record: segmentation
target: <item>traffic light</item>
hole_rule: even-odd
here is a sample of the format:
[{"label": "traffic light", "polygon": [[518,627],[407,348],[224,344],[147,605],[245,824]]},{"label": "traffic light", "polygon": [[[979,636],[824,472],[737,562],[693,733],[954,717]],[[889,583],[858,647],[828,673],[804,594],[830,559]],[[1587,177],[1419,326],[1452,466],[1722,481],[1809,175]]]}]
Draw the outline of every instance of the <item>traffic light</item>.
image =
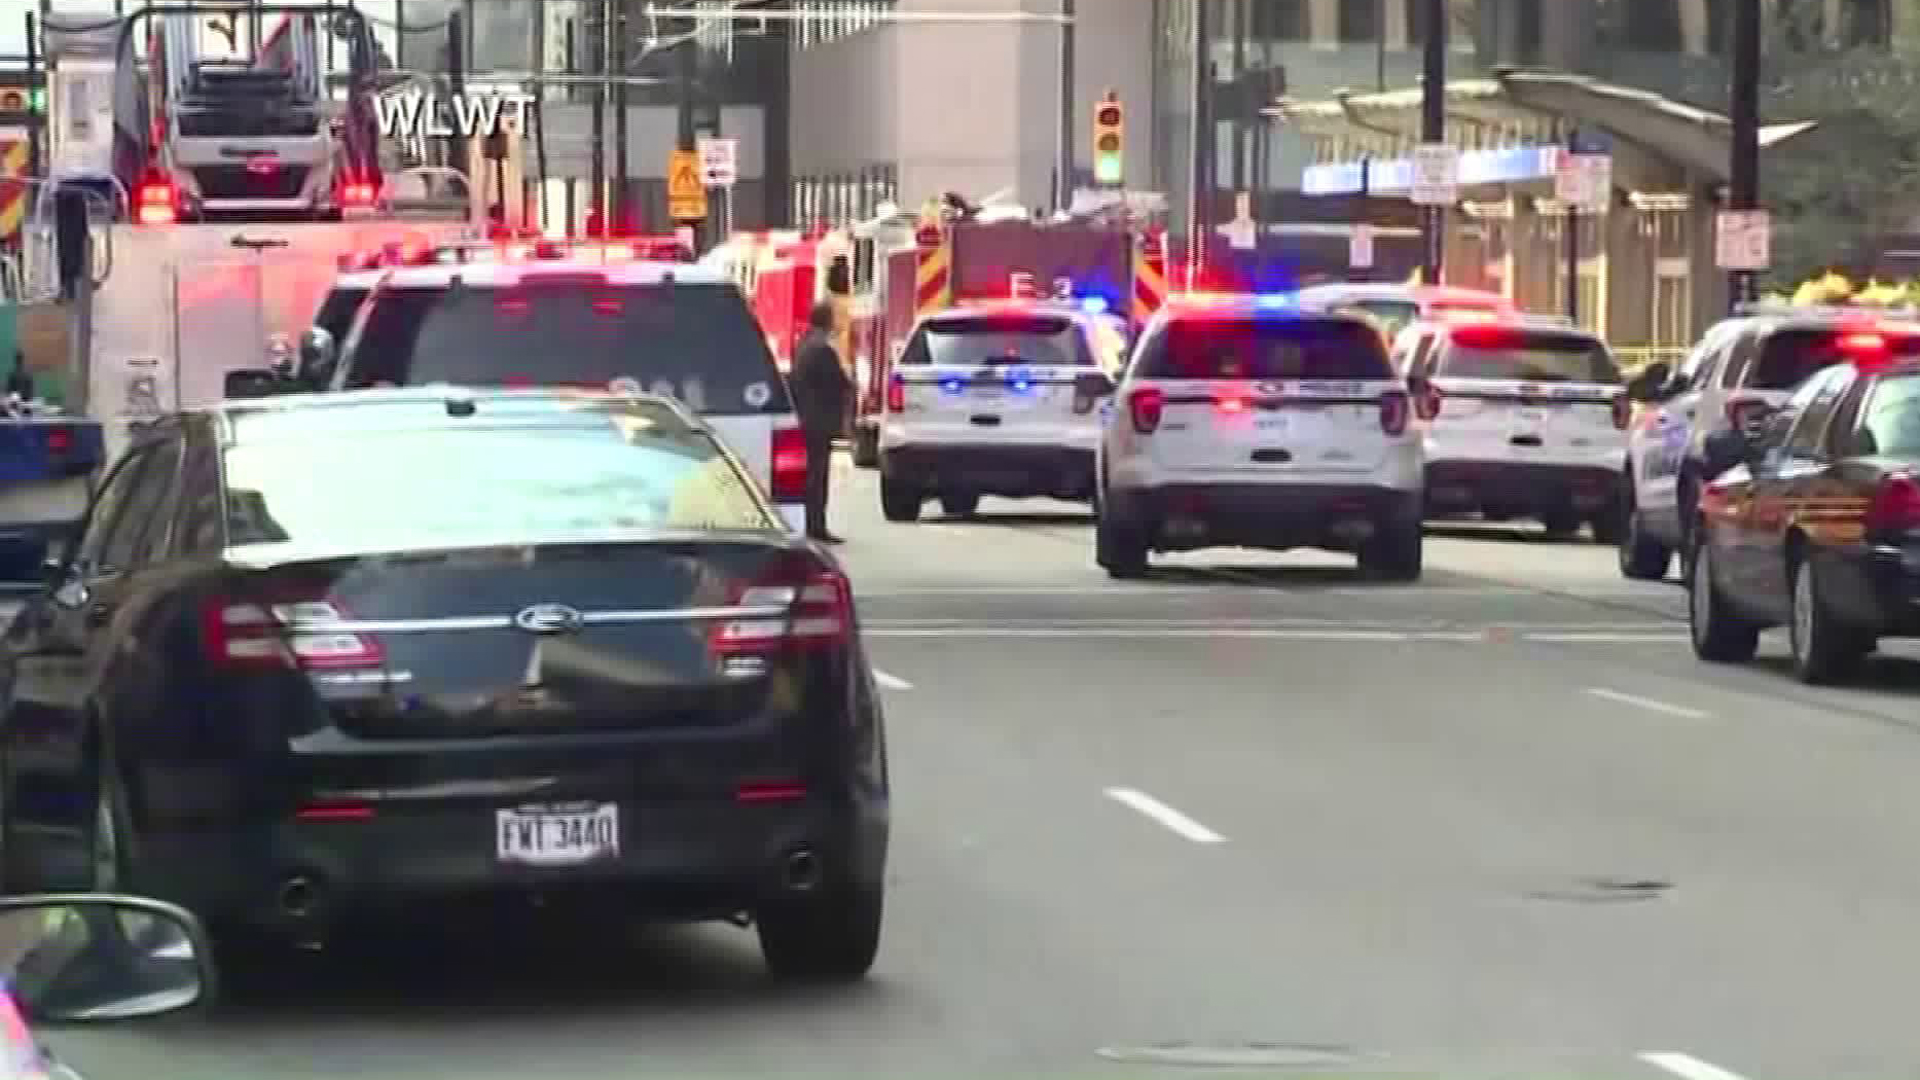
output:
[{"label": "traffic light", "polygon": [[44,111],[44,89],[24,71],[0,72],[0,116],[17,123],[23,118],[41,115]]},{"label": "traffic light", "polygon": [[1116,92],[1109,90],[1094,109],[1094,142],[1093,167],[1095,183],[1104,186],[1120,186],[1123,182],[1123,157],[1124,111]]}]

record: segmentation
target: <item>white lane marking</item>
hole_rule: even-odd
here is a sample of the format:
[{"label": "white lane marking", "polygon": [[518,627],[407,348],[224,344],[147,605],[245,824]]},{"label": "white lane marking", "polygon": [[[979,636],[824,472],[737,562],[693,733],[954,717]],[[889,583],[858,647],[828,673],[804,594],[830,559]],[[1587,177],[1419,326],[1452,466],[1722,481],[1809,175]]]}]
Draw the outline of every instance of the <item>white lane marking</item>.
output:
[{"label": "white lane marking", "polygon": [[1602,633],[1540,633],[1523,635],[1529,640],[1547,643],[1580,644],[1660,644],[1689,641],[1685,633]]},{"label": "white lane marking", "polygon": [[[1174,595],[1189,596],[1270,592],[1283,594],[1403,597],[1414,591],[1422,595],[1484,596],[1535,595],[1545,592],[1539,587],[1513,586],[1455,586],[1436,584],[1409,590],[1378,586],[1323,586],[1310,583],[1290,583],[1254,577],[1242,580],[1224,579],[1216,585],[1116,585],[1104,583],[1075,586],[1027,585],[945,586],[941,585],[855,586],[856,597],[900,597],[964,595],[1003,597],[1062,596],[1097,598],[1121,595]],[[1597,587],[1554,591],[1549,595],[1577,597],[1623,597],[1627,598],[1672,597],[1671,587],[1625,588]],[[1245,584],[1258,584],[1257,588],[1234,588]],[[959,531],[958,527],[934,526]]]},{"label": "white lane marking", "polygon": [[902,691],[914,689],[914,685],[909,681],[876,668],[873,673],[876,682],[883,688]]},{"label": "white lane marking", "polygon": [[1651,711],[1688,719],[1705,719],[1711,716],[1707,711],[1676,705],[1654,699],[1598,687],[1585,688],[1585,693],[1591,696]]},{"label": "white lane marking", "polygon": [[1112,787],[1105,790],[1107,796],[1151,819],[1180,836],[1193,842],[1210,844],[1224,842],[1225,838],[1179,811],[1143,792],[1130,788]]},{"label": "white lane marking", "polygon": [[1685,635],[1571,634],[1512,634],[1501,630],[1451,631],[1336,630],[1232,627],[1160,626],[992,626],[988,625],[876,626],[869,624],[862,631],[872,638],[927,638],[980,640],[1011,639],[1196,639],[1273,640],[1311,642],[1373,642],[1384,643],[1431,642],[1481,643],[1530,642],[1546,644],[1598,645],[1663,644],[1686,641]]},{"label": "white lane marking", "polygon": [[1746,1080],[1740,1075],[1687,1054],[1679,1052],[1652,1052],[1639,1054],[1639,1060],[1688,1080]]}]

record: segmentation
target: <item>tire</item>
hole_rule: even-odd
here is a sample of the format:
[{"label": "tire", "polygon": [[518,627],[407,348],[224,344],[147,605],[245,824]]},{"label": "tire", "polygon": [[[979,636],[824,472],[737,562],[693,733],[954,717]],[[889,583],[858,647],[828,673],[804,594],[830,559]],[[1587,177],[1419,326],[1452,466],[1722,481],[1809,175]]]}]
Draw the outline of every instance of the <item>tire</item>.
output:
[{"label": "tire", "polygon": [[1875,646],[1872,637],[1859,629],[1842,624],[1821,600],[1811,559],[1801,558],[1791,569],[1789,640],[1794,674],[1799,681],[1811,685],[1828,685],[1845,681],[1857,671],[1861,661]]},{"label": "tire", "polygon": [[878,953],[884,910],[883,888],[877,885],[835,887],[804,899],[776,901],[756,912],[755,919],[763,957],[771,973],[777,978],[816,982],[852,982],[866,977]]},{"label": "tire", "polygon": [[976,493],[952,493],[940,495],[940,501],[943,512],[949,517],[971,517],[977,512],[981,497]]},{"label": "tire", "polygon": [[1756,653],[1761,629],[1758,624],[1742,616],[1727,605],[1712,578],[1710,556],[1704,544],[1696,546],[1690,559],[1688,602],[1689,635],[1696,655],[1701,660],[1714,663],[1743,663],[1751,661]]},{"label": "tire", "polygon": [[900,481],[882,476],[880,487],[880,496],[883,515],[888,522],[909,523],[919,520],[924,497],[922,492]]},{"label": "tire", "polygon": [[1543,515],[1543,523],[1546,532],[1550,538],[1562,540],[1570,539],[1578,533],[1582,523],[1577,513],[1571,510],[1556,510]]},{"label": "tire", "polygon": [[[1616,540],[1619,567],[1623,576],[1629,579],[1655,581],[1664,580],[1672,562],[1673,550],[1645,533],[1630,472],[1622,475],[1619,517],[1622,533]],[[1600,531],[1596,525],[1596,537]]]},{"label": "tire", "polygon": [[857,467],[867,469],[876,468],[879,462],[878,429],[873,425],[856,425],[853,434],[851,456],[852,463]]},{"label": "tire", "polygon": [[1410,582],[1420,580],[1423,568],[1424,533],[1419,521],[1408,524],[1392,525],[1382,529],[1362,545],[1358,555],[1358,567],[1364,575],[1379,581]]},{"label": "tire", "polygon": [[1112,516],[1103,514],[1096,520],[1096,562],[1115,580],[1137,579],[1145,575],[1148,568],[1148,546],[1139,528],[1122,524]]}]

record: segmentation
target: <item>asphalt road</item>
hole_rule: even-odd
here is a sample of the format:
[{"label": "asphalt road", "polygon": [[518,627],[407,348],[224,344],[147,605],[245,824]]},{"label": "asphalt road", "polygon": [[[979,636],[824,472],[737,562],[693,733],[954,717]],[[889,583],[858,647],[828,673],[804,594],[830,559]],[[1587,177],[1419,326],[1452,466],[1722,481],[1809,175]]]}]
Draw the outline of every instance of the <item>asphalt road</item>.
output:
[{"label": "asphalt road", "polygon": [[1266,1074],[1824,1080],[1908,1075],[1920,1052],[1912,1005],[1919,976],[1920,652],[1902,647],[1872,666],[1865,689],[1809,691],[1787,680],[1777,639],[1753,668],[1707,669],[1686,648],[1679,588],[1621,581],[1608,548],[1548,542],[1525,530],[1453,529],[1429,541],[1427,579],[1412,587],[1365,584],[1337,557],[1216,552],[1166,560],[1150,581],[1119,586],[1094,569],[1085,512],[1058,505],[987,501],[979,520],[882,524],[870,473],[843,475],[836,517],[889,704],[897,799],[890,920],[877,975],[860,988],[815,994],[774,988],[763,976],[750,934],[724,927],[666,931],[626,941],[599,925],[506,934],[424,926],[398,940],[305,958],[218,1015],[53,1035],[54,1044],[90,1078],[608,1078],[638,1076],[1158,1077],[1205,1073],[1208,1063],[1267,1064]]}]

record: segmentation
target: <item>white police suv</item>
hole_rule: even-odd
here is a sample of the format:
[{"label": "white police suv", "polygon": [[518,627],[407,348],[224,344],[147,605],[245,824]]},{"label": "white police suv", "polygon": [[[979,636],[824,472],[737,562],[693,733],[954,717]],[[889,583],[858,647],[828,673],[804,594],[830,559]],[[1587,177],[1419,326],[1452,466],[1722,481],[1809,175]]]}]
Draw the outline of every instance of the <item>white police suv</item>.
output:
[{"label": "white police suv", "polygon": [[879,424],[880,489],[883,515],[892,522],[913,522],[931,497],[950,515],[972,515],[983,495],[1084,500],[1094,496],[1094,463],[1103,407],[1114,383],[1099,361],[1103,328],[1094,321],[1098,316],[1073,306],[1016,302],[956,308],[929,316],[915,328],[893,370]]},{"label": "white police suv", "polygon": [[1603,339],[1560,318],[1512,314],[1484,320],[1431,323],[1424,344],[1403,339],[1397,348],[1418,350],[1404,361],[1404,370],[1426,424],[1426,495],[1428,517],[1478,514],[1489,520],[1538,518],[1552,535],[1570,535],[1589,522],[1599,542],[1616,543],[1621,530],[1617,485],[1630,409],[1621,374]]},{"label": "white police suv", "polygon": [[1147,569],[1149,554],[1232,546],[1279,550],[1306,547],[1357,553],[1361,571],[1385,580],[1416,580],[1422,571],[1422,447],[1409,388],[1392,370],[1382,331],[1364,314],[1303,308],[1283,296],[1171,301],[1142,334],[1115,396],[1115,407],[1100,444],[1096,560],[1113,578],[1137,577]]}]

